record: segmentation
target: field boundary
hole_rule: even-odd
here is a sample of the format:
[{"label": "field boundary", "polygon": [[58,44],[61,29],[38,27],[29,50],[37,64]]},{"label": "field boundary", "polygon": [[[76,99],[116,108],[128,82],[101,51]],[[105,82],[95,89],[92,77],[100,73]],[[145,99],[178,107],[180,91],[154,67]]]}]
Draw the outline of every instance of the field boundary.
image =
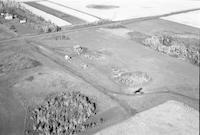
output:
[{"label": "field boundary", "polygon": [[91,23],[82,25],[71,26],[67,26],[63,31],[48,33],[39,34],[35,35],[27,35],[19,37],[17,37],[9,39],[1,40],[0,43],[8,42],[10,41],[27,39],[40,37],[45,36],[52,35],[52,36],[60,34],[69,33],[83,30],[87,30],[93,28],[97,28],[105,26],[120,24],[129,24],[131,23],[149,20],[158,19],[162,17],[164,17],[177,14],[189,12],[193,11],[200,10],[200,8],[194,8],[196,9],[192,9],[181,11],[169,13],[157,16],[153,16],[138,18],[130,19],[119,21],[104,21],[106,22],[101,21],[100,23],[98,22]]},{"label": "field boundary", "polygon": [[39,4],[35,2],[23,2],[26,4],[33,7],[43,11],[47,13],[57,17],[70,23],[73,25],[76,24],[82,24],[86,23],[86,21],[79,18],[66,13],[62,12],[58,10],[52,9],[54,8],[49,8],[49,7]]},{"label": "field boundary", "polygon": [[88,15],[96,18],[100,20],[104,19],[102,18],[101,18],[92,14],[79,10],[68,6],[66,6],[62,4],[51,1],[52,0],[47,0],[48,2],[61,6],[75,11]]}]

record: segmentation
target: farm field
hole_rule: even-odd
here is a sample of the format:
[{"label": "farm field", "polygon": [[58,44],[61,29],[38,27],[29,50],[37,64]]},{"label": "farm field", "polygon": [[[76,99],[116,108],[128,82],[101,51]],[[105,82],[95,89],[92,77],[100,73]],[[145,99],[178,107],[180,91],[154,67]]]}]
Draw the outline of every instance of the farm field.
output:
[{"label": "farm field", "polygon": [[180,14],[174,15],[166,17],[162,17],[162,19],[163,19],[179,23],[187,25],[198,28],[200,29],[200,18],[199,20],[200,16],[200,10],[196,11]]},{"label": "farm field", "polygon": [[[119,124],[106,129],[94,135],[103,135],[107,134],[112,135],[116,135],[129,134],[136,133],[142,135],[154,135],[158,134],[167,135],[177,135],[182,134],[189,135],[191,134],[196,135],[199,133],[195,131],[195,128],[197,131],[198,129],[197,125],[199,124],[199,120],[193,121],[192,118],[199,117],[198,111],[193,110],[193,109],[189,110],[187,106],[179,102],[173,101],[168,101],[158,106],[143,112]],[[155,130],[153,129],[156,127],[160,127],[159,129]],[[188,116],[184,118],[183,117],[179,117],[182,115]],[[182,123],[187,123],[188,126],[186,126]],[[175,128],[180,129],[182,130],[174,130],[172,129],[177,129]],[[165,120],[166,119],[162,117],[167,117],[167,121]],[[190,130],[191,126],[194,130],[193,130]],[[171,130],[173,131],[171,132],[167,132]]]},{"label": "farm field", "polygon": [[55,16],[68,22],[71,24],[81,24],[86,23],[85,21],[75,17],[71,15],[65,14],[64,13],[57,10],[53,10],[52,8],[46,6],[46,4],[44,5],[33,2],[27,2],[25,3],[33,7],[41,10],[45,12]]},{"label": "farm field", "polygon": [[[86,125],[83,124],[84,128],[81,131],[75,128],[76,133],[91,135],[96,133],[101,134],[100,130],[105,134],[110,132],[102,130],[111,126],[133,118],[153,107],[155,107],[169,100],[180,101],[196,111],[199,111],[199,67],[186,61],[157,52],[141,44],[137,38],[133,38],[129,33],[135,31],[147,34],[152,34],[165,31],[176,32],[190,40],[190,34],[192,39],[197,34],[199,29],[164,20],[157,19],[143,21],[121,26],[96,28],[68,33],[53,35],[48,35],[34,38],[11,41],[0,44],[0,93],[1,97],[0,120],[3,121],[0,125],[0,133],[4,135],[9,135],[14,133],[17,135],[26,134],[30,135],[34,132],[45,132],[39,123],[35,127],[36,120],[41,121],[32,116],[38,115],[37,108],[46,106],[47,101],[51,101],[51,95],[53,96],[68,92],[79,92],[87,96],[86,100],[91,100],[90,103],[95,102],[96,109],[86,121]],[[183,127],[188,124],[188,119],[182,121]],[[169,117],[165,109],[162,118]],[[199,132],[198,130],[188,130],[195,134]],[[135,36],[139,38],[144,35],[135,33]],[[164,130],[169,131],[169,126],[163,126]],[[198,119],[197,114],[190,118]],[[169,118],[176,121],[177,118],[171,117]],[[187,117],[188,113],[181,115]],[[77,45],[82,47],[77,49]],[[32,112],[32,108],[37,110]]]},{"label": "farm field", "polygon": [[[86,12],[104,19],[109,19],[114,21],[127,19],[143,17],[159,15],[185,10],[196,8],[200,8],[200,1],[186,0],[175,0],[177,1],[171,0],[165,0],[161,1],[159,0],[155,0],[151,1],[147,0],[134,1],[130,0],[122,1],[124,0],[104,0],[100,1],[96,0],[83,0],[85,1],[79,0],[74,0],[76,1],[70,0],[65,0],[53,1],[49,1],[52,2],[60,4],[64,6],[68,6],[75,9]],[[102,8],[95,8],[95,4],[97,6],[102,6]],[[93,8],[88,8],[89,5],[93,5]],[[111,8],[106,8],[107,5],[109,7],[110,4]],[[112,6],[117,6],[113,9]]]},{"label": "farm field", "polygon": [[[125,1],[119,0],[104,0],[100,1],[96,0],[83,0],[85,1],[79,0],[61,0],[55,1],[51,0],[39,1],[30,1],[22,0],[21,2],[28,3],[34,7],[38,8],[43,11],[46,11],[48,14],[57,16],[59,18],[63,18],[66,22],[70,22],[71,19],[71,24],[83,23],[78,21],[73,22],[73,18],[79,18],[79,19],[89,23],[98,21],[102,19],[107,20],[116,21],[130,19],[145,17],[151,16],[155,16],[189,10],[194,9],[198,9],[200,6],[200,1],[194,0],[162,0],[164,1],[155,0],[151,1],[147,0],[134,1],[130,0]],[[198,24],[192,24],[198,17],[198,12],[194,12],[189,15],[185,14],[178,16],[170,16],[168,20],[172,20],[181,23],[185,23],[188,25],[199,27]],[[52,20],[55,24],[60,22],[58,20],[54,21],[54,18]],[[60,20],[61,21],[60,25],[67,25]],[[61,15],[63,14],[68,15],[67,18]],[[184,18],[188,18],[190,20],[185,21]],[[47,14],[47,20],[49,18]],[[190,18],[186,17],[190,15]],[[49,9],[51,7],[52,11]],[[63,12],[59,15],[57,14]],[[45,18],[45,14],[43,17]],[[56,12],[53,11],[58,11]]]},{"label": "farm field", "polygon": [[[12,13],[16,18],[5,20],[10,11],[0,16],[0,47],[0,135],[131,135],[135,134],[142,135],[199,135],[199,103],[200,29],[199,15],[200,1],[196,0],[161,0],[130,0],[124,1],[118,0],[17,0],[26,8],[32,12],[25,10],[27,22],[20,24],[21,14]],[[41,24],[37,25],[38,20]]]},{"label": "farm field", "polygon": [[45,19],[45,20],[50,21],[58,26],[63,26],[70,25],[70,23],[65,21],[64,20],[52,15],[47,13],[43,11],[28,5],[24,3],[21,3],[22,6],[29,10],[33,13],[40,16]]}]

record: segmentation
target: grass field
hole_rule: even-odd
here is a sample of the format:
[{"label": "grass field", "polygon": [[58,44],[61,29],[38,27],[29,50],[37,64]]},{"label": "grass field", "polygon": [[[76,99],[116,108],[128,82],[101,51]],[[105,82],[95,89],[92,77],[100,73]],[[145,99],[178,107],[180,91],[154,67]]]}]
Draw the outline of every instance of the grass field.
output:
[{"label": "grass field", "polygon": [[[80,30],[73,27],[69,30],[32,36],[24,36],[8,40],[4,40],[0,42],[0,135],[21,135],[44,134],[64,134],[57,130],[62,128],[65,133],[76,135],[77,132],[71,132],[77,130],[82,135],[109,135],[124,134],[131,135],[135,133],[174,135],[177,133],[191,135],[196,135],[199,131],[199,65],[192,64],[183,57],[173,57],[167,53],[161,53],[156,45],[164,45],[168,47],[175,46],[181,46],[185,48],[183,52],[189,48],[195,48],[195,54],[199,54],[199,50],[200,44],[198,43],[199,29],[194,27],[186,26],[190,23],[180,24],[184,18],[178,23],[160,18],[143,19],[126,23],[111,24],[94,27],[77,26]],[[99,21],[101,18],[115,20],[127,19],[160,14],[198,7],[200,1],[182,0],[162,0],[151,0],[132,1],[112,0],[76,0],[40,1],[29,2],[22,0],[24,6],[35,14],[40,15],[46,19],[60,26],[69,25],[73,22],[77,23],[81,20],[87,23]],[[17,36],[4,25],[0,24],[0,38],[11,38]],[[152,47],[145,46],[143,41],[152,37]],[[63,93],[82,93],[69,96],[65,96]],[[180,50],[175,48],[177,54],[182,53]],[[62,95],[58,101],[57,95]],[[195,57],[199,62],[199,55]],[[194,17],[188,19],[194,20]],[[163,105],[164,101],[168,103]],[[65,19],[61,19],[63,15]],[[65,21],[69,19],[71,22]],[[50,125],[48,127],[47,120]],[[56,130],[57,133],[52,132]]]},{"label": "grass field", "polygon": [[[181,34],[190,33],[198,33],[197,29],[187,26],[159,19],[133,23],[119,28],[107,28],[110,30],[105,30],[101,28],[93,28],[60,35],[68,38],[64,40],[46,36],[42,36],[38,38],[34,38],[3,43],[0,46],[0,93],[1,97],[0,112],[0,134],[7,135],[13,134],[20,135],[27,131],[27,135],[32,134],[26,130],[30,122],[28,109],[33,106],[43,104],[45,99],[50,95],[64,91],[79,91],[94,100],[97,105],[97,114],[88,119],[88,123],[97,122],[103,118],[102,123],[96,126],[87,128],[83,134],[91,135],[105,128],[134,116],[141,112],[149,109],[169,100],[175,100],[184,103],[199,111],[199,67],[182,60],[168,56],[145,47],[140,43],[133,39],[129,38],[128,31],[136,30],[143,33],[152,33],[166,31],[175,31]],[[137,79],[141,81],[146,79],[140,75],[134,73],[142,73],[148,76],[152,80],[147,83],[140,83],[140,88],[138,89],[133,85],[126,84]],[[79,54],[74,51],[74,46],[80,45],[84,50]],[[71,57],[70,61],[65,59],[66,55]],[[123,74],[130,74],[125,78],[121,78]],[[36,131],[33,126],[28,127],[32,130]],[[141,94],[134,92],[141,90]],[[170,132],[168,128],[163,128]],[[114,80],[117,76],[118,81]]]}]

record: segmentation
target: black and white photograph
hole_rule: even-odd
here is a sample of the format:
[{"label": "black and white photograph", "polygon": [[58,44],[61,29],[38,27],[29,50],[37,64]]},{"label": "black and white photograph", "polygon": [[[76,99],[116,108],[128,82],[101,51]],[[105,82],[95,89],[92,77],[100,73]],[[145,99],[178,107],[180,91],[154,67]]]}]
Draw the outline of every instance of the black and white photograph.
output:
[{"label": "black and white photograph", "polygon": [[0,135],[199,135],[199,100],[200,34],[200,0],[0,0]]}]

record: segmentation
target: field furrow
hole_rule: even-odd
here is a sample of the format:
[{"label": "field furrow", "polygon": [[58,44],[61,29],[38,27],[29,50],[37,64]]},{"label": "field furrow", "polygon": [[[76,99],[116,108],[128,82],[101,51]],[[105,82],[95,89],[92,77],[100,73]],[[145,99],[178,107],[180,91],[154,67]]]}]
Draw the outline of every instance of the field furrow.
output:
[{"label": "field furrow", "polygon": [[194,27],[200,28],[200,18],[199,20],[200,16],[200,10],[195,11],[186,13],[179,14],[166,17],[161,18],[163,19],[179,23],[187,25]]},{"label": "field furrow", "polygon": [[52,15],[64,20],[72,24],[82,24],[87,22],[83,20],[71,15],[64,13],[61,11],[53,9],[44,5],[39,4],[35,2],[24,2],[27,4],[33,7],[41,10]]},{"label": "field furrow", "polygon": [[45,20],[50,21],[55,24],[59,26],[71,25],[69,22],[65,21],[64,20],[52,15],[47,13],[43,11],[33,7],[27,4],[23,3],[21,3],[22,6],[31,11],[31,12],[44,18]]},{"label": "field furrow", "polygon": [[100,19],[93,16],[80,12],[79,12],[76,10],[71,9],[66,6],[61,5],[63,4],[58,4],[53,2],[47,1],[40,1],[42,2],[37,2],[37,3],[48,7],[56,10],[58,9],[64,13],[67,14],[69,14],[76,17],[86,21],[89,22],[94,22],[99,20]]}]

